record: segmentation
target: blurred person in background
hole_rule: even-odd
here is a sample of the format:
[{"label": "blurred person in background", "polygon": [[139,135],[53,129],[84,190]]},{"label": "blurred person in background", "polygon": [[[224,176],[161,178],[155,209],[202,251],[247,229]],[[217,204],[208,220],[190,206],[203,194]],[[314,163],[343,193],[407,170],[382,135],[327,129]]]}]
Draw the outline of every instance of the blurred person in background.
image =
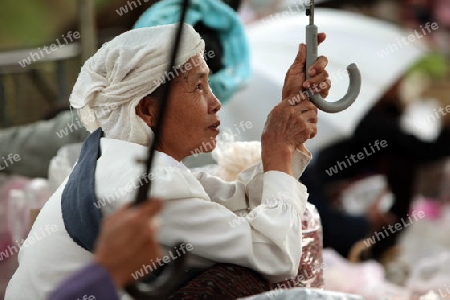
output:
[{"label": "blurred person in background", "polygon": [[22,126],[6,128],[0,130],[0,157],[6,157],[11,153],[20,155],[21,160],[0,171],[7,174],[20,175],[30,177],[48,178],[48,174],[50,161],[57,153],[58,149],[66,145],[81,142],[87,137],[88,133],[84,127],[80,125],[77,115],[71,113],[68,108],[62,111],[58,110],[55,116],[33,123]]},{"label": "blurred person in background", "polygon": [[400,7],[401,9],[400,22],[406,26],[419,32],[421,32],[421,28],[425,26],[428,23],[437,23],[437,29],[430,32],[425,31],[425,38],[433,49],[436,51],[446,55],[449,60],[450,58],[450,49],[449,45],[450,37],[450,0],[404,0]]},{"label": "blurred person in background", "polygon": [[448,61],[450,62],[450,0],[435,0],[434,15],[435,20],[439,25],[441,29],[436,34],[436,38],[437,50],[442,51],[446,56]]},{"label": "blurred person in background", "polygon": [[433,8],[436,2],[435,0],[404,0],[401,6],[401,19],[405,26],[412,28],[417,28],[421,25],[434,21],[433,12]]},{"label": "blurred person in background", "polygon": [[[241,0],[192,0],[187,14],[186,23],[192,25],[205,42],[205,51],[208,55],[206,61],[211,71],[210,80],[210,85],[214,94],[221,100],[222,104],[226,103],[239,89],[243,87],[250,76],[250,67],[249,48],[244,26],[238,16],[237,11],[241,4]],[[142,28],[176,23],[179,18],[179,8],[181,4],[181,0],[162,0],[155,4],[142,14],[134,26],[134,28]]]},{"label": "blurred person in background", "polygon": [[[375,105],[369,110],[356,127],[352,136],[329,146],[320,151],[306,170],[301,179],[310,190],[310,202],[316,205],[321,215],[324,229],[324,247],[330,247],[336,249],[342,256],[347,257],[352,246],[357,242],[372,235],[376,231],[381,231],[389,226],[401,221],[402,218],[406,220],[414,196],[416,175],[419,167],[425,164],[450,157],[450,114],[445,112],[445,107],[433,112],[442,124],[442,128],[434,141],[425,141],[410,133],[405,131],[401,125],[401,119],[407,104],[400,96],[400,88],[404,77],[391,87]],[[333,207],[336,201],[351,184],[369,176],[378,174],[385,175],[388,186],[394,197],[393,205],[388,212],[384,213],[375,203],[370,208],[366,216],[352,216]],[[401,231],[397,231],[375,244],[371,252],[373,258],[379,259],[384,252],[395,244]],[[330,176],[326,171],[335,166],[337,162],[345,162],[348,157],[364,150],[369,148],[369,154],[363,159],[358,161]],[[371,150],[369,145],[373,145],[377,141],[385,141],[386,146],[375,152]]]}]

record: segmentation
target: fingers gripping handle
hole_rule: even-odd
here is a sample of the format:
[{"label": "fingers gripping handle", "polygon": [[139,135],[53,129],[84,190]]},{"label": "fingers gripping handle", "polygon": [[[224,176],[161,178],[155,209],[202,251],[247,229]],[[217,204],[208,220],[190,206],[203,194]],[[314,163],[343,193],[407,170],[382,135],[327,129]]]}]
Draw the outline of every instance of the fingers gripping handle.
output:
[{"label": "fingers gripping handle", "polygon": [[[306,63],[307,71],[311,65],[315,62],[318,56],[318,27],[315,25],[311,25],[311,24],[306,26],[306,44],[307,48],[306,59]],[[307,75],[309,78],[308,74]]]},{"label": "fingers gripping handle", "polygon": [[[347,68],[350,82],[346,95],[336,102],[326,102],[320,95],[309,92],[308,93],[311,100],[320,110],[330,113],[336,113],[347,109],[356,99],[360,92],[361,86],[361,77],[360,72],[355,63],[351,63]],[[308,71],[309,67],[317,60],[318,54],[318,29],[316,25],[312,24],[306,26],[306,44],[307,48],[306,63],[306,78],[309,78]]]}]

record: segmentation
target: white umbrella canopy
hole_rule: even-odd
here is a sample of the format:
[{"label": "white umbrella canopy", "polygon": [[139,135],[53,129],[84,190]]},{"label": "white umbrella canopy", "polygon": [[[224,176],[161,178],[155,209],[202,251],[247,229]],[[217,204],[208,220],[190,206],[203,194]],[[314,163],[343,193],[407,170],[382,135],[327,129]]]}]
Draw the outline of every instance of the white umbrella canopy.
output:
[{"label": "white umbrella canopy", "polygon": [[[327,69],[333,84],[327,101],[336,101],[345,95],[349,83],[346,66],[351,63],[356,63],[361,71],[362,79],[361,93],[353,105],[345,111],[334,114],[319,112],[318,136],[306,143],[310,150],[315,151],[336,140],[351,134],[356,124],[367,110],[378,100],[389,87],[403,75],[408,68],[425,54],[427,50],[421,40],[424,35],[422,29],[406,31],[389,23],[354,13],[330,9],[315,8],[315,22],[320,31],[327,34],[327,40],[319,46],[319,55],[328,56],[329,63]],[[237,93],[231,100],[224,104],[221,112],[222,128],[229,128],[236,133],[237,139],[242,141],[259,140],[268,113],[281,99],[281,92],[286,72],[296,55],[299,43],[305,41],[305,27],[310,20],[305,14],[288,12],[276,18],[272,17],[246,28],[250,44],[253,74],[247,86]],[[252,128],[242,131],[233,130],[243,121],[252,123]],[[408,39],[409,34],[415,36],[415,41],[411,42],[413,38]]]}]

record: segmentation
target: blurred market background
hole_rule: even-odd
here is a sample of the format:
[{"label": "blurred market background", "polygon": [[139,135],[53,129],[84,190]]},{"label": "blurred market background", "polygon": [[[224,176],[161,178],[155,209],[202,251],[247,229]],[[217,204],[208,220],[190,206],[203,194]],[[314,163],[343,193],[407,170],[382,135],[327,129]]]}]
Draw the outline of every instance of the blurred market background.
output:
[{"label": "blurred market background", "polygon": [[[90,18],[81,9],[78,5],[81,1],[58,1],[54,0],[38,1],[3,1],[0,22],[0,102],[0,128],[26,124],[40,119],[57,106],[67,104],[71,89],[75,81],[82,62],[80,43],[84,35],[69,49],[60,48],[62,57],[46,57],[23,69],[19,64],[14,51],[25,51],[55,43],[58,37],[62,43],[62,36],[71,31],[80,31],[80,18]],[[352,11],[416,29],[420,24],[446,17],[433,3],[439,1],[347,1],[326,1],[316,6]],[[97,47],[121,32],[131,29],[138,18],[155,0],[144,2],[121,16],[115,11],[128,6],[126,0],[92,0],[93,6],[96,44],[87,47]],[[284,0],[250,0],[240,10],[243,19],[248,23],[254,22],[259,18],[273,14],[286,4]],[[436,52],[448,56],[450,44],[448,34],[444,27],[449,25],[439,20],[440,29],[429,39]],[[429,93],[438,93],[441,98],[448,89],[448,80],[433,81],[439,88],[429,87]],[[440,68],[441,61],[437,60],[437,66],[422,66],[426,68]],[[302,1],[290,1],[297,4]],[[93,43],[94,39],[86,42]]]},{"label": "blurred market background", "polygon": [[[69,109],[69,96],[83,62],[103,44],[123,32],[132,29],[137,21],[157,0],[83,0],[8,1],[3,0],[0,12],[0,158],[0,167],[5,165],[8,153],[21,153],[21,163],[0,172],[0,297],[17,263],[17,255],[1,256],[2,251],[8,251],[12,241],[26,237],[31,221],[39,209],[69,172],[79,153],[79,145],[70,146],[72,142],[81,142],[85,135],[72,118],[76,130],[68,132],[68,123],[57,124],[60,113]],[[354,61],[362,68],[363,85],[362,95],[348,111],[334,115],[321,113],[319,117],[319,135],[307,145],[314,156],[331,144],[349,138],[366,113],[402,78],[401,91],[406,117],[401,120],[403,130],[423,141],[432,143],[445,128],[450,128],[450,0],[317,0],[316,20],[319,30],[329,33],[326,41],[319,51],[330,58],[329,71],[334,74],[331,98],[340,97],[347,88],[347,82],[335,74]],[[411,195],[409,211],[425,211],[427,217],[401,232],[402,238],[394,241],[375,255],[378,245],[370,247],[360,241],[348,249],[341,249],[339,242],[326,241],[327,247],[337,251],[323,253],[329,268],[324,270],[325,284],[331,290],[361,294],[367,299],[416,299],[429,291],[435,299],[449,295],[450,271],[444,268],[450,263],[450,240],[447,233],[450,228],[450,139],[438,143],[444,149],[435,160],[428,159],[411,173],[412,169],[395,166],[399,171],[388,176],[414,176],[414,182],[408,181]],[[243,120],[252,122],[253,129],[241,134],[239,141],[257,140],[268,110],[278,101],[284,74],[298,43],[304,41],[304,27],[308,21],[304,11],[299,9],[306,1],[294,0],[244,0],[238,9],[239,18],[244,24],[249,38],[252,78],[230,99],[223,101],[222,124],[231,128]],[[342,194],[329,204],[351,217],[364,217],[379,199],[378,193],[392,183],[387,178],[378,176],[360,182],[351,189],[341,189],[342,180],[335,185]],[[50,130],[54,140],[48,143],[49,152],[44,151],[39,137],[34,136],[34,125],[43,120],[55,120]],[[381,214],[390,209],[395,192],[383,195]],[[398,38],[425,32],[420,39],[406,45]],[[186,162],[191,167],[199,167],[209,159]],[[64,45],[49,53],[44,48],[58,42]],[[426,31],[425,24],[438,24],[437,30]],[[323,223],[332,219],[318,209]],[[336,161],[356,151],[346,149]],[[294,10],[296,14],[280,17],[281,13]],[[438,108],[448,108],[447,113],[439,115]],[[350,234],[335,227],[339,236]],[[240,1],[225,0],[231,7]],[[28,146],[32,155],[20,152]],[[384,58],[379,54],[382,49],[388,49]],[[15,137],[20,137],[21,143],[15,143]],[[62,144],[66,147],[56,155]],[[261,96],[272,100],[260,101]],[[418,157],[424,153],[412,153]]]}]

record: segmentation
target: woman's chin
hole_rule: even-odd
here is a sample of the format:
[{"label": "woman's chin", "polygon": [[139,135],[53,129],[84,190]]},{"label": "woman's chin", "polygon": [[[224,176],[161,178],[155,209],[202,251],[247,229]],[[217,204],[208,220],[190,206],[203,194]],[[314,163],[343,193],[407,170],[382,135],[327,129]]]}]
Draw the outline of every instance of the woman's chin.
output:
[{"label": "woman's chin", "polygon": [[215,137],[213,137],[207,142],[203,142],[202,145],[202,152],[205,153],[209,153],[213,151],[216,147],[217,145],[217,141]]},{"label": "woman's chin", "polygon": [[216,137],[210,137],[209,139],[201,143],[194,149],[190,151],[191,155],[193,155],[195,156],[199,154],[205,153],[209,153],[213,151],[216,147]]}]

